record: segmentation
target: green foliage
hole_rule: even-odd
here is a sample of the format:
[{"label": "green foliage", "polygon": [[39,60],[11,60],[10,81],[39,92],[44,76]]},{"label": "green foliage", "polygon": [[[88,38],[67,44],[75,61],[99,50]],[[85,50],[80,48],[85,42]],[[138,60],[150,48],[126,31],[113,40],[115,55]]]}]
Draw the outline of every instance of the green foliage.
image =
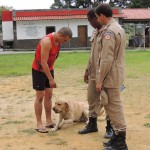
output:
[{"label": "green foliage", "polygon": [[[108,2],[107,0],[55,0],[53,6],[52,4],[51,9],[62,8],[87,8],[96,7],[98,4]],[[114,7],[131,8],[129,7],[134,8],[146,8],[150,7],[150,1],[148,0],[109,0],[109,2],[110,6]]]},{"label": "green foliage", "polygon": [[54,4],[52,4],[51,9],[63,8],[63,5],[60,0],[55,0]]},{"label": "green foliage", "polygon": [[148,0],[131,0],[130,5],[131,8],[146,8],[150,7],[150,1]]},{"label": "green foliage", "polygon": [[132,23],[125,23],[124,22],[123,27],[125,30],[126,34],[132,35],[136,34],[134,32],[134,24]]},{"label": "green foliage", "polygon": [[62,8],[90,8],[92,5],[92,7],[96,6],[100,3],[103,3],[107,1],[108,0],[93,0],[95,1],[89,0],[54,0],[54,5],[53,3],[51,7],[50,7],[51,9]]}]

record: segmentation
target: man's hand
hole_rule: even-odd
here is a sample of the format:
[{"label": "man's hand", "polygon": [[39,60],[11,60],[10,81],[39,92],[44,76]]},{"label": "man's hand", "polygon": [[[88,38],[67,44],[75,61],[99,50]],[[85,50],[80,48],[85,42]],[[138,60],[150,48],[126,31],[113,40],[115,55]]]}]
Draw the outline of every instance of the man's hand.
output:
[{"label": "man's hand", "polygon": [[49,80],[50,88],[56,88],[57,86],[54,80],[52,79]]},{"label": "man's hand", "polygon": [[89,78],[89,73],[87,69],[85,71],[84,77],[84,81],[87,85]]},{"label": "man's hand", "polygon": [[102,88],[102,83],[97,83],[96,86],[96,90],[99,94],[101,92]]}]

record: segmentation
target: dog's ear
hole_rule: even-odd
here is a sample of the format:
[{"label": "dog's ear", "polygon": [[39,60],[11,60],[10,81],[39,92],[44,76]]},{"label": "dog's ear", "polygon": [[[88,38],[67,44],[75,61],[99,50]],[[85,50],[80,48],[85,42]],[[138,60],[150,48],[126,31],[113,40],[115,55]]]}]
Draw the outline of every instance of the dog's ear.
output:
[{"label": "dog's ear", "polygon": [[65,106],[68,110],[69,106],[67,102],[66,103],[65,101]]}]

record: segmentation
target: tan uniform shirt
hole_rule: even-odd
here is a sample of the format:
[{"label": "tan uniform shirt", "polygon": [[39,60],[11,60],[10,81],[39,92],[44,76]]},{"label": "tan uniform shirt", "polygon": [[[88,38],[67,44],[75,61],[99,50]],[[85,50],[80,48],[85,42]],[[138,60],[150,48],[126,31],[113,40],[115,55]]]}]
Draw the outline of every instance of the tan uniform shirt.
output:
[{"label": "tan uniform shirt", "polygon": [[[101,31],[97,36],[96,40],[97,42],[94,47],[94,51],[100,52],[98,53],[99,57],[97,62],[96,71],[96,82],[99,83],[103,83],[103,86],[107,88],[114,88],[119,86],[123,83],[125,76],[125,64],[124,60],[125,46],[125,33],[123,28],[112,18],[109,23],[100,30]],[[97,57],[98,56],[94,55],[95,59],[97,59]]]},{"label": "tan uniform shirt", "polygon": [[90,37],[91,47],[91,52],[88,63],[87,68],[88,72],[89,70],[90,75],[90,79],[92,80],[96,80],[96,70],[97,62],[99,58],[99,51],[98,53],[99,50],[95,48],[97,44],[97,38],[99,34],[99,30],[97,29],[95,29],[92,34],[91,39]]}]

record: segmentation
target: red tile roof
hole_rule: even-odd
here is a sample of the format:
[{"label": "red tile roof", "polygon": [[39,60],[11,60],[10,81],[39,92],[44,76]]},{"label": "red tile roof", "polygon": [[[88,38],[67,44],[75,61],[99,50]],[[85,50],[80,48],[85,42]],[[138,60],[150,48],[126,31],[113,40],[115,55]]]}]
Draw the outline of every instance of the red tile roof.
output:
[{"label": "red tile roof", "polygon": [[[24,17],[13,17],[13,20],[16,21],[20,21],[35,20],[58,20],[73,19],[87,19],[87,15],[67,15],[63,16],[38,16]],[[117,14],[112,16],[115,18],[120,18],[123,16],[121,15]]]},{"label": "red tile roof", "polygon": [[85,15],[67,15],[65,16],[38,16],[24,17],[13,17],[14,22],[15,21],[19,21],[32,20],[58,20],[73,19],[84,19],[85,17]]},{"label": "red tile roof", "polygon": [[[56,20],[73,19],[86,19],[87,17],[87,12],[90,10],[86,9],[71,9],[69,10],[13,10],[13,17],[12,15],[12,11],[3,11],[2,14],[2,21],[19,21],[36,20]],[[123,17],[121,13],[120,14],[120,9],[113,9],[113,17],[116,18],[121,18]]]},{"label": "red tile roof", "polygon": [[2,11],[2,21],[12,21],[12,11]]},{"label": "red tile roof", "polygon": [[[90,10],[86,9],[79,9],[75,10],[53,10],[37,11],[16,11],[15,16],[13,16],[13,20],[15,21],[32,20],[56,20],[73,19],[86,19],[87,17],[87,12]],[[123,16],[120,14],[120,10],[118,9],[114,9],[113,12],[115,18],[119,18]]]},{"label": "red tile roof", "polygon": [[131,19],[138,20],[142,20],[149,19],[150,21],[150,8],[140,8],[136,9],[135,8],[131,9],[122,9],[122,13],[124,14],[124,18],[122,19],[129,20],[133,20]]}]

